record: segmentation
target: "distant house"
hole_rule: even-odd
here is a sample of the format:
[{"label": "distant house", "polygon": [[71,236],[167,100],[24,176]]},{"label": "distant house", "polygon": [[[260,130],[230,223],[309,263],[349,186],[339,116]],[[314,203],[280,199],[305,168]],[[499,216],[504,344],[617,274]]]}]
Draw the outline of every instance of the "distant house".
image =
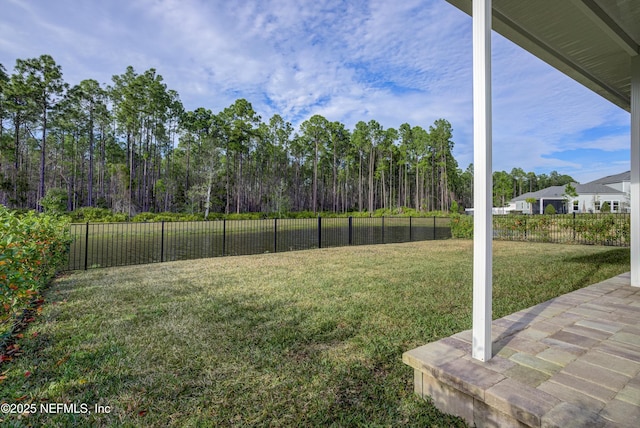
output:
[{"label": "distant house", "polygon": [[622,173],[605,177],[588,183],[589,184],[601,184],[606,185],[622,192],[629,195],[630,189],[630,170]]},{"label": "distant house", "polygon": [[[515,210],[530,214],[542,214],[548,205],[552,205],[558,213],[599,213],[604,203],[608,203],[610,212],[628,212],[629,206],[630,172],[628,171],[623,173],[609,176],[584,184],[572,183],[576,190],[578,197],[566,197],[565,192],[565,186],[553,186],[534,192],[529,192],[515,198],[510,202],[515,203]],[[530,203],[526,200],[531,198],[536,202]]]}]

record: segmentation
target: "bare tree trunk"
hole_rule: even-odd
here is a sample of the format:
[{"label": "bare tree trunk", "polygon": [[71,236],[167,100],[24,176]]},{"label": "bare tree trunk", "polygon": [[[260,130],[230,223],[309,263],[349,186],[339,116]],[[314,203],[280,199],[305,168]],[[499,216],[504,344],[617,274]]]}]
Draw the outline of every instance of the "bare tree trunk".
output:
[{"label": "bare tree trunk", "polygon": [[315,149],[313,165],[314,170],[313,183],[313,200],[312,204],[313,212],[317,214],[317,191],[318,183],[317,185],[318,167],[318,140],[316,137],[315,142]]},{"label": "bare tree trunk", "polygon": [[385,180],[384,169],[381,174],[382,188],[382,194],[383,208],[386,209],[387,207],[387,200],[386,189]]},{"label": "bare tree trunk", "polygon": [[338,213],[338,206],[337,183],[337,158],[335,138],[334,137],[333,152],[333,180],[332,184],[333,184],[332,188],[333,198],[333,211]]},{"label": "bare tree trunk", "polygon": [[46,149],[46,140],[47,122],[46,105],[43,112],[43,126],[41,146],[40,172],[40,182],[38,192],[38,200],[37,211],[42,212],[43,209],[41,205],[39,205],[39,200],[45,196],[45,171]]},{"label": "bare tree trunk", "polygon": [[358,208],[361,213],[362,210],[362,192],[363,194],[362,183],[362,155],[360,155],[359,164],[359,171],[358,192]]},{"label": "bare tree trunk", "polygon": [[208,218],[209,213],[210,209],[210,199],[212,187],[213,177],[213,166],[211,166],[211,167],[208,178],[207,189],[205,206],[205,210],[204,219],[207,220]]},{"label": "bare tree trunk", "polygon": [[372,146],[370,154],[369,169],[369,201],[368,199],[369,212],[374,212],[374,180],[375,158],[375,151]]},{"label": "bare tree trunk", "polygon": [[416,162],[416,181],[415,198],[416,196],[415,203],[415,207],[416,211],[420,211],[420,189],[419,164],[417,159]]},{"label": "bare tree trunk", "polygon": [[93,111],[90,112],[89,127],[89,159],[87,183],[87,202],[88,206],[93,207],[93,176],[94,172],[93,170],[94,166],[93,163],[95,138],[94,134],[93,125],[94,127]]},{"label": "bare tree trunk", "polygon": [[242,165],[242,156],[239,157],[238,166],[238,171],[236,175],[236,213],[239,214],[240,212],[241,190]]},{"label": "bare tree trunk", "polygon": [[226,182],[225,186],[226,194],[225,214],[229,214],[230,210],[230,198],[231,200],[230,193],[230,162],[228,150],[227,149],[226,156]]},{"label": "bare tree trunk", "polygon": [[132,141],[131,136],[129,131],[127,134],[127,146],[129,149],[129,192],[128,214],[131,218],[132,213],[133,191],[134,162],[135,141]]}]

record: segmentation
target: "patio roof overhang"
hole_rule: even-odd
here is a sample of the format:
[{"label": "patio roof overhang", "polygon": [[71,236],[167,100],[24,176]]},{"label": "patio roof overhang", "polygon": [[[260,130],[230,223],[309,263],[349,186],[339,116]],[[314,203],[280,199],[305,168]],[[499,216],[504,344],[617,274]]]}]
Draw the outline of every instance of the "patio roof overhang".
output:
[{"label": "patio roof overhang", "polygon": [[491,68],[491,52],[490,33],[492,29],[608,100],[631,113],[631,285],[640,287],[640,0],[547,0],[525,1],[501,0],[446,0],[473,17],[474,141],[474,258],[473,333],[472,356],[485,362],[492,357],[491,328],[492,314],[492,211],[491,195],[492,191]]},{"label": "patio roof overhang", "polygon": [[[631,97],[631,58],[640,55],[640,2],[636,0],[541,0],[529,1],[493,0],[492,29],[623,109],[630,111]],[[446,0],[471,16],[472,0]]]}]

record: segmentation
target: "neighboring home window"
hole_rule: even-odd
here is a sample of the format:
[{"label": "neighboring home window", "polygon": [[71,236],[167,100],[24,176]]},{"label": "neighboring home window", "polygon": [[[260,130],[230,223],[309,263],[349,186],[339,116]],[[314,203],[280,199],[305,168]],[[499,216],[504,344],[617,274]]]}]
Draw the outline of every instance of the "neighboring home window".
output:
[{"label": "neighboring home window", "polygon": [[599,201],[595,201],[595,208],[596,212],[599,212],[601,208],[601,202]]},{"label": "neighboring home window", "polygon": [[612,208],[611,212],[619,212],[619,201],[612,201]]},{"label": "neighboring home window", "polygon": [[575,212],[579,211],[579,200],[574,200],[573,203],[573,211]]}]

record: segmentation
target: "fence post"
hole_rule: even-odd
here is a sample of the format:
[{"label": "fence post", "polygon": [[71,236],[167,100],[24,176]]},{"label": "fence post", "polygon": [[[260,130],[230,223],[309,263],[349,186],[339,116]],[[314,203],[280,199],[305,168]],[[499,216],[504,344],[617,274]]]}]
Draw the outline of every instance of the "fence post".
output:
[{"label": "fence post", "polygon": [[411,243],[412,239],[412,216],[409,216],[409,240]]},{"label": "fence post", "polygon": [[272,252],[276,253],[277,251],[277,218],[274,218],[274,251]]},{"label": "fence post", "polygon": [[434,216],[433,219],[433,240],[436,240],[436,216]]},{"label": "fence post", "polygon": [[575,244],[576,236],[576,231],[575,224],[576,214],[577,213],[573,212],[573,222],[572,226],[573,230],[573,240]]},{"label": "fence post", "polygon": [[352,216],[349,216],[348,221],[348,243],[349,245],[353,245],[353,229],[352,220],[353,220]]},{"label": "fence post", "polygon": [[222,255],[224,258],[226,251],[226,218],[223,218],[223,231],[222,250]]},{"label": "fence post", "polygon": [[164,238],[165,226],[165,222],[163,219],[161,226],[161,253],[160,262],[164,262]]},{"label": "fence post", "polygon": [[382,244],[386,243],[385,242],[385,235],[384,220],[384,216],[381,217],[382,236]]},{"label": "fence post", "polygon": [[318,223],[317,227],[318,237],[318,248],[322,248],[322,243],[321,245],[322,237],[322,225],[321,218],[322,217],[318,216]]},{"label": "fence post", "polygon": [[85,251],[84,266],[84,270],[87,270],[88,268],[88,252],[89,232],[89,222],[87,222],[86,225],[85,244]]}]

